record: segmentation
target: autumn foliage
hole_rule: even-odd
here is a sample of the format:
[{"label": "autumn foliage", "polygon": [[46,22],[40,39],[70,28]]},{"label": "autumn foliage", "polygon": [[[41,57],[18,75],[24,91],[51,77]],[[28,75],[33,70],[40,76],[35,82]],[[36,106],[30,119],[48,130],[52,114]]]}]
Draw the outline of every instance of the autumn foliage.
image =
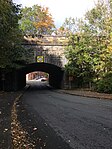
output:
[{"label": "autumn foliage", "polygon": [[31,7],[26,7],[21,10],[22,12],[22,17],[20,21],[20,27],[22,31],[26,34],[51,34],[53,30],[53,28],[55,28],[54,22],[52,16],[49,12],[49,9],[46,7],[42,7],[38,5],[35,5]]},{"label": "autumn foliage", "polygon": [[43,8],[42,7],[41,12],[39,15],[37,11],[37,20],[39,21],[34,22],[34,26],[39,30],[41,31],[39,32],[44,32],[51,29],[53,26],[54,28],[54,22],[52,18],[52,16],[53,15],[49,14],[49,11],[47,7],[45,8]]},{"label": "autumn foliage", "polygon": [[78,81],[77,86],[84,87],[90,87],[90,89],[95,89],[98,91],[110,93],[111,92],[112,93],[112,63],[112,0],[104,1],[106,0],[99,0],[97,4],[91,10],[87,11],[84,17],[84,18],[77,19],[70,18],[66,19],[62,27],[65,29],[69,30],[70,35],[69,38],[69,43],[65,51],[66,58],[68,59],[68,63],[66,67],[67,72],[75,78],[74,81],[76,81],[74,84]]}]

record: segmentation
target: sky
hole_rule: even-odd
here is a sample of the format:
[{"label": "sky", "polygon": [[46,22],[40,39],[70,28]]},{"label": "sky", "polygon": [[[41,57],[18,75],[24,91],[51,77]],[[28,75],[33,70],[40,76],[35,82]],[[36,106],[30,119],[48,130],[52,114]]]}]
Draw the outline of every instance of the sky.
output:
[{"label": "sky", "polygon": [[97,1],[98,0],[13,0],[13,2],[18,4],[22,4],[22,7],[26,7],[24,6],[30,7],[36,4],[46,7],[50,8],[49,9],[49,13],[50,12],[54,20],[55,25],[58,27],[60,27],[64,21],[66,17],[67,18],[71,17],[73,18],[77,18],[75,17],[79,18],[83,17],[86,12],[94,7],[94,6]]}]

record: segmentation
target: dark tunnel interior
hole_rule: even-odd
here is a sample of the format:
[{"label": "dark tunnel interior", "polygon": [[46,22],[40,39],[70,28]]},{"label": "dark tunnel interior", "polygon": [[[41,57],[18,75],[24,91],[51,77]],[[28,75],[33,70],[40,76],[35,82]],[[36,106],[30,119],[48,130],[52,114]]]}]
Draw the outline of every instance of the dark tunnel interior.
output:
[{"label": "dark tunnel interior", "polygon": [[19,75],[22,80],[20,80],[21,83],[21,81],[25,82],[24,85],[25,87],[26,83],[26,74],[36,71],[40,71],[45,72],[49,74],[49,85],[53,87],[54,88],[61,88],[62,84],[64,71],[62,70],[63,69],[55,65],[47,63],[31,63],[33,64],[29,64],[22,68],[17,71],[19,71]]}]

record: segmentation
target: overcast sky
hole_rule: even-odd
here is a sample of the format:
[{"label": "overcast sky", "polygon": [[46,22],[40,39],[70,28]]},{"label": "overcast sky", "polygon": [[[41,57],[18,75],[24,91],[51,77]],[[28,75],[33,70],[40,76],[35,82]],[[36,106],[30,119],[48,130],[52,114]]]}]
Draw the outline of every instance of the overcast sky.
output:
[{"label": "overcast sky", "polygon": [[64,22],[65,18],[71,17],[76,18],[76,17],[79,18],[83,16],[87,10],[90,10],[94,5],[97,0],[14,0],[12,1],[18,4],[22,4],[23,7],[27,6],[27,7],[31,6],[30,7],[35,4],[37,4],[43,6],[48,7],[50,12],[52,15],[56,26],[58,27]]}]

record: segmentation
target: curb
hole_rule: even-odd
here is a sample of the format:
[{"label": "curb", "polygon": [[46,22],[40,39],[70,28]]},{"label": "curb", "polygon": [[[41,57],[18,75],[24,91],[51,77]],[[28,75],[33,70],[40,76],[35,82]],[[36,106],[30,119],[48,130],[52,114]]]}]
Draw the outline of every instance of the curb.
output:
[{"label": "curb", "polygon": [[96,98],[102,100],[100,99],[105,99],[112,100],[112,97],[103,97],[95,95],[96,96],[92,95],[82,94],[78,93],[80,94],[76,93],[73,93],[62,90],[56,90],[58,91],[54,90],[56,92],[62,93],[66,94],[79,96],[92,98]]}]

